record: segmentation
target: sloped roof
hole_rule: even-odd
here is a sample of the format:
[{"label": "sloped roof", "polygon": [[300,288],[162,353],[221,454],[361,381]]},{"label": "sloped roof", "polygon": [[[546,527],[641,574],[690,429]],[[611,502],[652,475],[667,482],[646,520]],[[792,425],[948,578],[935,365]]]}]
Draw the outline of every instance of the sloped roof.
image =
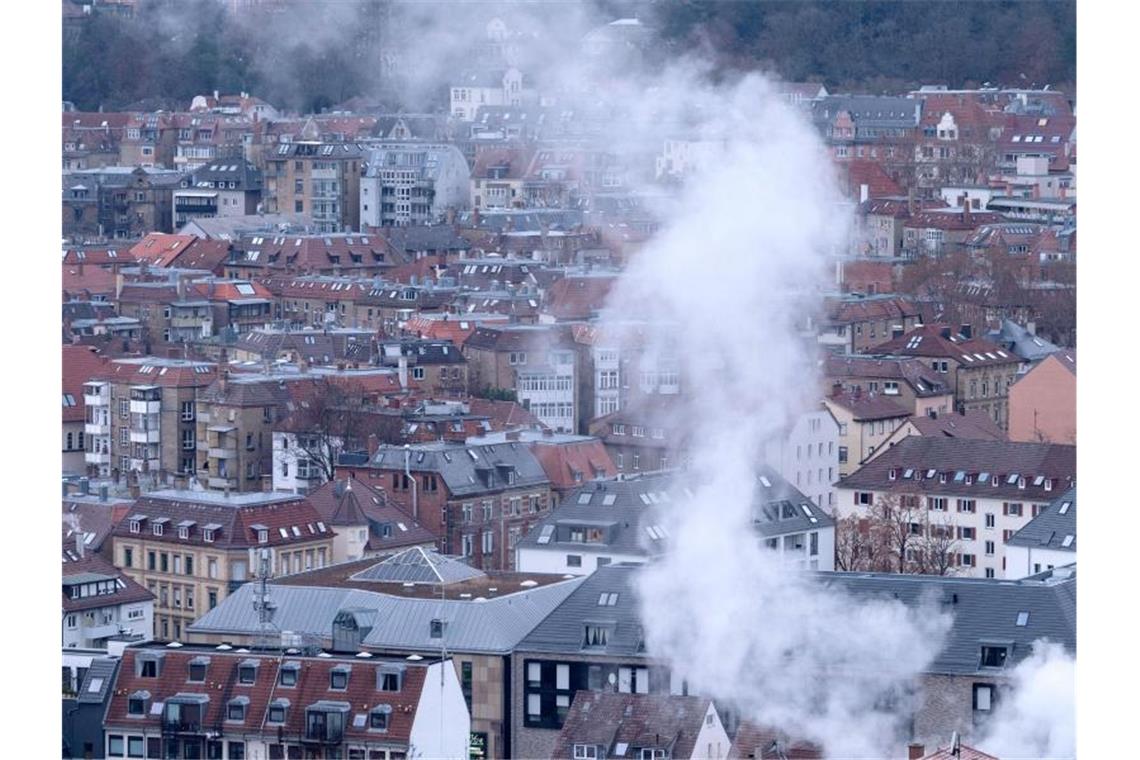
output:
[{"label": "sloped roof", "polygon": [[909,416],[911,412],[892,399],[872,392],[865,393],[849,391],[829,396],[823,400],[830,405],[834,405],[852,414],[854,421],[869,421],[905,417]]},{"label": "sloped roof", "polygon": [[[62,569],[62,579],[65,586],[70,583],[80,583],[86,580],[107,579],[114,579],[116,584],[113,592],[78,598],[71,598],[65,590],[62,596],[62,608],[65,613],[70,613],[110,606],[155,600],[155,596],[102,556],[91,551],[81,559],[65,562]],[[121,623],[129,622],[124,619]]]},{"label": "sloped roof", "polygon": [[85,420],[85,406],[83,389],[84,384],[107,367],[108,359],[89,346],[75,345],[62,345],[62,391],[63,397],[62,418],[63,422],[81,422]]},{"label": "sloped roof", "polygon": [[977,338],[967,338],[958,334],[956,329],[949,328],[950,337],[944,337],[942,332],[950,326],[935,324],[926,324],[915,328],[901,336],[876,346],[868,351],[880,354],[891,354],[952,359],[963,366],[976,366],[1018,363],[1021,359],[988,340]]},{"label": "sloped roof", "polygon": [[[759,726],[745,719],[739,726],[727,757],[731,759],[774,760],[823,760],[822,749],[808,742],[792,740],[782,732]],[[776,742],[783,753],[783,758],[777,750]]]},{"label": "sloped roof", "polygon": [[[579,690],[575,696],[551,754],[552,758],[573,760],[575,743],[604,746],[604,757],[635,757],[642,749],[664,749],[668,757],[687,758],[694,756],[695,744],[712,703],[708,697],[654,694],[614,693]],[[617,752],[616,747],[625,744],[627,752]]]},{"label": "sloped roof", "polygon": [[367,569],[350,576],[352,580],[388,583],[439,584],[446,585],[485,576],[481,570],[470,566],[457,559],[439,554],[433,550],[426,550],[419,546],[411,548],[387,558]]},{"label": "sloped roof", "polygon": [[940,436],[1000,441],[1009,440],[1006,434],[984,410],[976,409],[960,413],[943,414],[933,418],[927,415],[916,415],[910,420],[921,436]]},{"label": "sloped roof", "polygon": [[1059,350],[1059,347],[1044,339],[1029,332],[1027,328],[1010,319],[1003,319],[999,330],[992,331],[985,337],[1012,352],[1026,361],[1037,361]]},{"label": "sloped roof", "polygon": [[1076,552],[1077,512],[1076,488],[1074,487],[1060,496],[1005,542],[1010,545]]},{"label": "sloped roof", "polygon": [[[451,496],[456,497],[501,491],[505,488],[522,488],[547,485],[549,481],[540,463],[526,446],[513,442],[494,445],[468,446],[443,442],[411,446],[410,469],[414,472],[435,472],[440,474]],[[405,466],[405,451],[403,447],[384,445],[379,448],[369,462],[370,467],[386,470],[403,470]],[[513,472],[513,483],[508,483],[507,471]]]}]

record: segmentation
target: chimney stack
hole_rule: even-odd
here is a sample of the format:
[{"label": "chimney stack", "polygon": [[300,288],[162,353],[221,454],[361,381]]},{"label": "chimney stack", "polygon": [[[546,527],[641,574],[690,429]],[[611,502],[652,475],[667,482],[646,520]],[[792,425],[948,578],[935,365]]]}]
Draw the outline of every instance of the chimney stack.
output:
[{"label": "chimney stack", "polygon": [[908,760],[920,760],[925,753],[925,748],[923,744],[913,743],[908,745]]},{"label": "chimney stack", "polygon": [[77,529],[75,532],[75,553],[80,560],[84,558],[85,538],[85,533],[82,531]]},{"label": "chimney stack", "polygon": [[907,211],[909,216],[914,216],[916,211],[915,194],[914,188],[912,187],[908,189],[907,202]]},{"label": "chimney stack", "polygon": [[271,493],[273,490],[273,478],[272,474],[263,474],[261,477],[261,490],[265,493]]},{"label": "chimney stack", "polygon": [[867,202],[869,199],[869,185],[864,183],[860,185],[860,192],[859,199],[861,204]]}]

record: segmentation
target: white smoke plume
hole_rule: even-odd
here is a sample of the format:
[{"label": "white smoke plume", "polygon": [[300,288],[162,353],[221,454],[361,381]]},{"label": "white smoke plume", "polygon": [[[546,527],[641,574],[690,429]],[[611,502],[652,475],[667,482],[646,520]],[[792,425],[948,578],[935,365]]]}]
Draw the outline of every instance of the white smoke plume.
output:
[{"label": "white smoke plume", "polygon": [[693,690],[734,704],[744,717],[821,744],[830,757],[867,758],[894,755],[905,738],[901,724],[916,678],[940,650],[949,620],[933,606],[915,611],[896,601],[856,602],[781,564],[761,543],[751,524],[753,488],[762,448],[819,395],[813,351],[797,330],[818,302],[829,255],[843,249],[848,228],[829,160],[812,128],[759,75],[716,87],[704,82],[697,68],[668,71],[639,103],[657,119],[630,118],[631,129],[643,124],[688,120],[686,133],[705,136],[710,146],[701,169],[688,180],[663,230],[639,252],[611,296],[607,319],[617,332],[626,320],[643,319],[672,324],[668,335],[649,347],[652,355],[672,354],[680,363],[684,387],[679,414],[664,425],[684,425],[689,432],[690,457],[684,478],[694,498],[668,506],[669,553],[640,574],[639,587],[648,650],[665,659]]},{"label": "white smoke plume", "polygon": [[1043,640],[1035,642],[1032,654],[1017,665],[1011,673],[1011,691],[998,700],[995,712],[984,738],[976,743],[979,748],[1004,760],[1066,760],[1076,757],[1075,692],[1076,659],[1059,644]]}]

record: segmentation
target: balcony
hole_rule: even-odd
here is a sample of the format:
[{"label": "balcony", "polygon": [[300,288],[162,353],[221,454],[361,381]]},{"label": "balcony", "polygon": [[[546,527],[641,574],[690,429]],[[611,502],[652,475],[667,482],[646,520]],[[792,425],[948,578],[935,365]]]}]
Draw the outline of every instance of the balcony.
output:
[{"label": "balcony", "polygon": [[161,400],[136,400],[132,399],[130,402],[130,412],[133,414],[156,415],[161,412]]},{"label": "balcony", "polygon": [[88,436],[109,436],[111,433],[111,427],[108,420],[103,422],[86,422],[84,426],[84,433]]},{"label": "balcony", "polygon": [[208,456],[213,459],[233,459],[238,457],[236,448],[228,448],[210,447],[206,450],[208,451]]},{"label": "balcony", "polygon": [[102,639],[120,634],[120,626],[116,623],[110,623],[108,624],[86,628],[84,633],[87,638],[94,639]]},{"label": "balcony", "polygon": [[84,459],[87,464],[99,465],[110,464],[111,458],[109,450],[105,450],[103,451],[97,451],[85,452]]},{"label": "balcony", "polygon": [[95,394],[88,394],[84,393],[84,402],[87,407],[105,406],[109,406],[109,396],[103,393]]},{"label": "balcony", "polygon": [[129,469],[137,471],[153,471],[157,472],[160,468],[160,462],[159,458],[147,459],[130,458],[129,463]]},{"label": "balcony", "polygon": [[212,322],[210,315],[206,314],[201,316],[172,316],[170,320],[170,327],[174,329],[184,328],[199,329],[205,324]]},{"label": "balcony", "polygon": [[129,439],[131,443],[156,444],[160,442],[160,429],[141,430],[131,429],[129,435]]},{"label": "balcony", "polygon": [[236,477],[230,478],[231,477],[212,476],[207,479],[207,485],[211,488],[222,489],[227,488],[236,489],[238,486],[238,480]]}]

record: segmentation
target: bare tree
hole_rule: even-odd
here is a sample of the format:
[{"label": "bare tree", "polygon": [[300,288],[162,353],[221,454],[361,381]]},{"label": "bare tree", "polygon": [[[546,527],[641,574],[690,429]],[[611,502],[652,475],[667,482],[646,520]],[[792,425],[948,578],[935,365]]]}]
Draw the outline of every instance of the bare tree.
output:
[{"label": "bare tree", "polygon": [[914,545],[920,540],[921,523],[926,519],[926,512],[919,506],[921,502],[919,495],[890,492],[879,494],[871,509],[872,518],[881,537],[881,542],[887,552],[887,558],[892,566],[891,571],[900,573],[919,572],[912,558]]},{"label": "bare tree", "polygon": [[286,428],[296,436],[295,450],[292,456],[294,461],[306,459],[310,470],[316,468],[327,482],[334,479],[340,452],[360,450],[366,445],[369,409],[363,388],[354,383],[326,378],[318,378],[293,403],[294,408]]},{"label": "bare tree", "polygon": [[862,513],[838,519],[836,526],[836,568],[843,571],[950,575],[957,571],[956,561],[959,545],[949,518],[934,520],[918,494],[902,492],[891,492],[879,495],[871,506]]},{"label": "bare tree", "polygon": [[855,515],[851,515],[838,520],[836,526],[836,566],[838,570],[854,572],[890,572],[889,552],[882,527],[874,518]]},{"label": "bare tree", "polygon": [[944,576],[956,574],[958,568],[957,560],[959,545],[951,519],[947,516],[939,520],[933,520],[928,512],[923,521],[923,534],[914,546],[914,556],[918,573]]}]

